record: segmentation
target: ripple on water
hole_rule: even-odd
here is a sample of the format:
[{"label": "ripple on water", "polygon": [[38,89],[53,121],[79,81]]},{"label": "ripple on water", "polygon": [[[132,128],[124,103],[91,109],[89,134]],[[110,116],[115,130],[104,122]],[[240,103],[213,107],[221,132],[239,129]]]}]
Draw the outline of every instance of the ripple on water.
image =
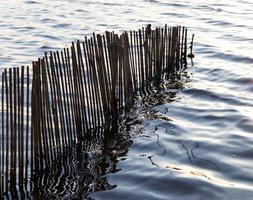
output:
[{"label": "ripple on water", "polygon": [[246,105],[251,107],[252,105],[253,107],[252,103],[246,102],[244,102],[244,101],[234,97],[235,96],[231,96],[227,95],[225,96],[221,93],[216,92],[212,91],[205,90],[199,89],[185,89],[183,93],[189,95],[189,98],[198,98],[206,101],[210,101],[214,102],[223,103],[230,105],[244,106]]},{"label": "ripple on water", "polygon": [[[90,35],[95,31],[102,33],[105,29],[120,31],[135,29],[148,23],[156,25],[184,25],[189,27],[189,34],[194,32],[196,36],[194,44],[195,66],[188,69],[190,82],[186,81],[174,88],[167,88],[160,99],[156,97],[147,102],[144,109],[134,114],[139,116],[127,124],[133,143],[129,142],[125,152],[120,153],[119,149],[109,152],[105,155],[89,153],[89,159],[83,165],[71,156],[73,162],[65,168],[71,172],[67,177],[65,169],[59,169],[59,174],[48,175],[48,182],[42,188],[49,197],[61,196],[83,199],[90,197],[97,199],[131,199],[214,200],[240,200],[251,200],[253,195],[253,160],[252,156],[253,142],[252,110],[253,106],[252,37],[252,0],[246,0],[225,1],[220,2],[211,0],[201,1],[179,0],[175,1],[157,0],[124,1],[120,2],[115,0],[107,1],[70,0],[54,1],[43,0],[37,1],[26,0],[22,1],[11,0],[6,3],[0,3],[0,71],[5,67],[25,65],[29,64],[45,51],[54,50],[68,44],[75,39],[82,39],[83,35]],[[80,184],[84,180],[90,185]],[[58,187],[53,183],[59,183]],[[77,166],[80,170],[78,175]]]}]

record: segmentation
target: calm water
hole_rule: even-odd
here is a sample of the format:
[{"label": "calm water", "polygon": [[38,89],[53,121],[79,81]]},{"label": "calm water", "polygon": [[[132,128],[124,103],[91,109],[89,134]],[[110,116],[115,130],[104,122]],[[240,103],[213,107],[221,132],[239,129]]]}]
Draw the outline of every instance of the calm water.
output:
[{"label": "calm water", "polygon": [[0,68],[29,64],[45,51],[61,48],[73,41],[93,32],[102,32],[106,30],[115,30],[120,31],[138,28],[143,25],[151,23],[156,26],[167,24],[172,25],[183,25],[188,27],[191,33],[196,34],[194,67],[189,68],[186,75],[182,75],[183,81],[165,90],[161,93],[157,103],[138,107],[139,117],[127,124],[133,144],[117,156],[110,155],[105,162],[109,166],[102,177],[101,188],[94,184],[89,185],[89,197],[95,199],[171,199],[175,200],[216,199],[239,199],[248,200],[253,199],[253,73],[253,2],[249,0],[242,1],[214,0],[199,0],[191,1],[183,0],[171,1],[155,0],[125,1],[49,0],[12,0],[6,1],[0,0]]}]

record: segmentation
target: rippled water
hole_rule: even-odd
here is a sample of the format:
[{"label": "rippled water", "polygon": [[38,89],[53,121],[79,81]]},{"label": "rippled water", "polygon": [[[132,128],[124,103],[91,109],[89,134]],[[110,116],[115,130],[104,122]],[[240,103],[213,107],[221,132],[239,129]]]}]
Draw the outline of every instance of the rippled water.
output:
[{"label": "rippled water", "polygon": [[248,200],[253,199],[253,92],[253,2],[249,0],[240,1],[216,0],[202,0],[190,1],[184,0],[170,1],[156,0],[124,1],[50,0],[13,0],[5,1],[1,0],[0,5],[0,68],[29,64],[45,51],[57,49],[69,45],[72,40],[79,39],[94,32],[102,32],[106,30],[113,30],[120,31],[138,28],[151,22],[154,26],[167,24],[172,25],[180,24],[188,27],[191,33],[196,34],[194,67],[189,67],[186,74],[182,74],[182,84],[177,84],[161,92],[158,104],[142,107],[138,118],[128,124],[133,144],[117,157],[111,157],[105,163],[107,167],[113,162],[113,170],[107,170],[102,176],[111,187],[102,186],[90,191],[101,191],[88,193],[90,198],[99,199],[202,199],[241,199]]}]

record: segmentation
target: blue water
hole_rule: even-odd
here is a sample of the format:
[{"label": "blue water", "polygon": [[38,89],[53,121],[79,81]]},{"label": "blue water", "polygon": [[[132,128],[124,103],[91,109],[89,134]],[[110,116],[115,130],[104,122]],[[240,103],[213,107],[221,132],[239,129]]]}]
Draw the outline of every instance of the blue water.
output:
[{"label": "blue water", "polygon": [[[186,72],[181,74],[178,81],[171,85],[167,85],[158,98],[151,97],[147,101],[158,101],[145,105],[138,105],[135,110],[138,114],[137,118],[127,124],[129,134],[133,143],[124,153],[109,159],[108,163],[113,162],[113,170],[109,166],[107,172],[101,178],[106,179],[105,187],[89,184],[89,195],[82,198],[105,199],[165,199],[180,200],[211,199],[248,200],[253,199],[253,73],[253,2],[249,0],[240,1],[216,0],[203,0],[189,1],[185,0],[171,1],[156,0],[124,1],[50,0],[10,0],[0,2],[0,69],[7,67],[25,65],[29,64],[45,51],[54,50],[67,46],[73,41],[93,32],[102,33],[106,30],[115,30],[119,32],[138,28],[149,23],[154,26],[171,25],[182,25],[188,27],[190,32],[195,34],[194,52],[195,56],[193,67],[190,60]],[[65,198],[69,197],[67,192]]]}]

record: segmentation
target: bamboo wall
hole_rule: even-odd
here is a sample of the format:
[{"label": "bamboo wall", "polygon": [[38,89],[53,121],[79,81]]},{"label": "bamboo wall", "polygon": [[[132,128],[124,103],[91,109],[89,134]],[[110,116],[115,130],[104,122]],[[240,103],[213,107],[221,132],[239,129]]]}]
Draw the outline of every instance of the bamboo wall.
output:
[{"label": "bamboo wall", "polygon": [[18,188],[32,189],[30,183],[34,176],[44,169],[53,167],[62,160],[71,146],[81,141],[90,140],[98,134],[105,138],[105,141],[113,137],[109,130],[117,118],[123,111],[127,111],[133,104],[134,95],[141,95],[147,93],[153,87],[157,87],[164,75],[169,76],[186,64],[187,50],[187,29],[183,27],[168,27],[151,29],[151,25],[136,31],[125,32],[119,35],[112,32],[107,32],[103,35],[98,34],[72,44],[70,48],[66,48],[61,51],[47,53],[32,64],[32,67],[25,67],[5,69],[2,74],[1,91],[1,100],[0,173],[0,193],[1,197]]}]

